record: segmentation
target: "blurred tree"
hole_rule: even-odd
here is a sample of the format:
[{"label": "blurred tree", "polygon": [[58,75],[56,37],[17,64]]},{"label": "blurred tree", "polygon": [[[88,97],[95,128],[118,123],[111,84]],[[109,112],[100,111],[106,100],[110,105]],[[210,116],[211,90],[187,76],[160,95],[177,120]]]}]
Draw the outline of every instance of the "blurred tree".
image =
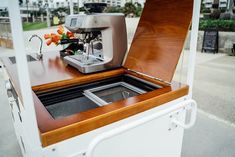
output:
[{"label": "blurred tree", "polygon": [[137,2],[135,2],[136,10],[136,16],[139,16],[137,17],[141,16],[142,12],[143,9],[141,4]]},{"label": "blurred tree", "polygon": [[51,14],[58,16],[59,17],[64,16],[69,14],[69,8],[64,7],[60,7],[58,8],[57,8],[50,12],[53,13]]},{"label": "blurred tree", "polygon": [[137,10],[135,5],[133,3],[129,2],[127,2],[124,7],[123,10],[123,12],[125,15],[126,16],[131,14],[136,15],[136,10]]}]

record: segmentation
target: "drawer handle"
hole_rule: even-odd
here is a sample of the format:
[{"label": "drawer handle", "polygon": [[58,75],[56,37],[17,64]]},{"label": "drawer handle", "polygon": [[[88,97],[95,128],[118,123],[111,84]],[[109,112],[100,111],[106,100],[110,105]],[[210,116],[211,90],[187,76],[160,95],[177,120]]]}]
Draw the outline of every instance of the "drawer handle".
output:
[{"label": "drawer handle", "polygon": [[26,153],[25,145],[21,136],[20,137],[21,143],[24,153]]},{"label": "drawer handle", "polygon": [[6,90],[12,91],[10,90],[12,90],[12,86],[9,80],[8,80],[6,81],[5,82],[5,86]]},{"label": "drawer handle", "polygon": [[15,103],[16,101],[16,99],[12,97],[9,97],[8,99],[10,103]]},{"label": "drawer handle", "polygon": [[22,123],[22,118],[19,112],[18,111],[18,115],[21,123]]}]

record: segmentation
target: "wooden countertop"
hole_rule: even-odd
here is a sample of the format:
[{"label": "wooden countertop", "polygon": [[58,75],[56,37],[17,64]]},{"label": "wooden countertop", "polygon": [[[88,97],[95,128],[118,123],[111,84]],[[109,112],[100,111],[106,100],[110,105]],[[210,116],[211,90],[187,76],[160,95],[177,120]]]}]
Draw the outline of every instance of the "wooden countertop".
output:
[{"label": "wooden countertop", "polygon": [[[67,84],[71,85],[75,82],[77,82],[77,77],[80,81],[84,80],[85,83],[87,79],[88,80],[91,81],[95,78],[96,81],[97,79],[97,75],[102,76],[100,79],[105,79],[107,74],[110,75],[118,75],[124,71],[125,70],[121,68],[114,71],[110,73],[110,71],[106,72],[90,74],[89,75],[80,73],[78,70],[70,66],[67,66],[60,57],[59,52],[55,51],[51,52],[44,53],[44,55],[43,60],[37,61],[28,62],[30,77],[31,84],[33,91],[37,91],[44,90],[48,88],[49,89],[60,86],[66,86]],[[19,83],[18,80],[16,64],[12,64],[8,57],[3,57],[1,59],[7,70],[8,74],[9,75],[16,90],[20,97]],[[36,58],[35,54],[29,54],[31,55],[35,58]]]},{"label": "wooden countertop", "polygon": [[[163,84],[157,81],[149,79],[144,76],[139,76],[133,73],[129,72],[122,68],[108,71],[91,74],[83,74],[79,72],[74,68],[69,66],[66,66],[61,59],[58,52],[49,52],[44,54],[44,59],[41,61],[28,62],[29,67],[31,84],[32,84],[32,89],[38,125],[41,135],[42,144],[44,147],[69,138],[73,137],[98,128],[120,120],[160,105],[188,94],[188,86],[174,82],[171,86]],[[36,95],[35,92],[48,90],[61,87],[81,84],[125,74],[127,73],[147,80],[160,85],[164,87],[160,89],[123,100],[104,106],[58,119],[54,119],[48,112]],[[16,65],[11,63],[8,58],[1,58],[13,84],[19,96],[21,97],[19,85],[17,77],[17,72]]]}]

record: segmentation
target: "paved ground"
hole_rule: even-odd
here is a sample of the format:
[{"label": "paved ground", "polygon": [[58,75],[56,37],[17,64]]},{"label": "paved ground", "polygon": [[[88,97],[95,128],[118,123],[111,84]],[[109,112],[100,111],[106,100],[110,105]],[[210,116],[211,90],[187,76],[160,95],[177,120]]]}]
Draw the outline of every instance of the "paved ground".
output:
[{"label": "paved ground", "polygon": [[185,131],[185,133],[183,143],[182,156],[180,157],[234,157],[235,155],[235,127],[232,127],[222,122],[220,122],[214,119],[209,118],[207,114],[202,113],[199,111],[196,124],[193,128],[190,129]]},{"label": "paved ground", "polygon": [[[202,53],[198,52],[197,54],[196,63],[195,76],[193,92],[193,97],[198,103],[200,109],[204,111],[214,115],[218,118],[231,123],[235,124],[235,99],[234,95],[235,91],[235,56],[229,56],[225,54],[218,54]],[[188,57],[188,51],[186,51],[184,56],[183,67],[182,66],[182,59],[179,63],[176,74],[174,77],[174,80],[181,80],[181,82],[185,82],[186,78],[185,79],[187,67]]]},{"label": "paved ground", "polygon": [[198,65],[196,69],[195,83],[194,90],[194,98],[198,101],[200,109],[201,109],[217,116],[220,118],[235,124],[235,67],[235,57],[229,56],[224,56]]},{"label": "paved ground", "polygon": [[[194,85],[193,92],[193,97],[198,103],[199,109],[199,113],[196,125],[192,129],[185,131],[185,135],[183,143],[182,157],[235,157],[235,99],[233,96],[235,92],[235,57],[222,54],[206,54],[198,52],[197,54]],[[185,78],[187,66],[181,66],[183,56],[176,72],[175,80],[187,80]],[[187,63],[188,57],[188,51],[186,51],[184,57],[184,62],[182,63]],[[180,76],[182,72],[183,77]]]},{"label": "paved ground", "polygon": [[[198,102],[199,108],[198,120],[195,126],[191,129],[186,131],[183,144],[182,157],[235,157],[235,99],[233,96],[235,92],[235,57],[229,56],[222,54],[207,54],[197,53],[195,79],[193,93],[194,99]],[[1,125],[0,134],[0,157],[21,157],[19,147],[16,141],[11,121],[9,107],[6,98],[6,94],[3,85],[3,80],[0,72],[0,106],[1,112],[0,119]],[[188,55],[188,51],[185,51],[185,53],[182,57],[182,59],[179,63],[174,80],[180,80],[185,83],[186,77],[185,79],[186,74]],[[36,38],[32,43],[28,43],[29,36],[36,33],[43,37],[43,34],[56,30],[52,28],[49,30],[46,29],[38,32],[33,31],[25,33],[24,32],[27,51],[31,52],[36,51],[31,48],[38,45]],[[13,54],[13,51],[0,48],[0,56],[5,55]],[[128,32],[129,36],[133,35],[133,28],[136,26],[129,24]],[[60,49],[60,47],[48,47],[44,45],[42,50],[47,51],[53,49]],[[130,36],[129,43],[130,43],[131,38]]]}]

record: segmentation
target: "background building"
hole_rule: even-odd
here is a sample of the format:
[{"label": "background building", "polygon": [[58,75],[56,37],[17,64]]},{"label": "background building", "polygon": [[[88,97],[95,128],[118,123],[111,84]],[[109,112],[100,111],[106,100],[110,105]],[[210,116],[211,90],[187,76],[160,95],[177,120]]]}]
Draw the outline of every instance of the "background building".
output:
[{"label": "background building", "polygon": [[[20,8],[25,7],[30,7],[28,8],[38,7],[45,7],[49,6],[48,7],[53,9],[54,8],[65,7],[69,7],[70,1],[71,0],[22,0],[22,2],[20,6],[22,7]],[[72,0],[75,6],[77,6],[78,2],[80,7],[83,4],[81,0]]]},{"label": "background building", "polygon": [[[215,5],[216,5],[220,8],[227,8],[229,4],[229,1],[231,0],[203,0],[204,7],[207,8],[212,8],[214,4]],[[233,0],[234,1],[235,3],[235,0]]]},{"label": "background building", "polygon": [[[24,11],[27,6],[30,10],[33,10],[38,7],[44,7],[48,6],[50,8],[55,9],[53,8],[65,7],[69,7],[70,1],[70,0],[22,0],[21,8],[24,8]],[[110,6],[117,6],[122,7],[128,2],[136,3],[137,2],[144,6],[145,0],[72,0],[73,1],[73,5],[76,6],[79,4],[79,7],[83,7],[84,2],[85,3],[98,2],[107,3],[109,7]]]},{"label": "background building", "polygon": [[103,3],[107,3],[108,6],[117,7],[122,7],[126,4],[125,3],[129,2],[136,3],[136,2],[140,3],[143,8],[145,1],[146,0],[82,0],[82,7],[84,3],[90,3],[95,2],[99,3],[99,2]]},{"label": "background building", "polygon": [[[20,8],[21,16],[24,22],[43,22],[53,19],[54,16],[58,16],[60,17],[62,23],[64,21],[64,17],[70,13],[70,5],[71,1],[72,1],[74,7],[74,11],[75,15],[79,10],[80,7],[80,11],[84,11],[83,7],[85,3],[107,3],[108,8],[106,12],[122,12],[127,16],[131,14],[136,14],[131,16],[137,16],[137,17],[141,15],[142,9],[144,6],[145,0],[22,0],[18,0],[20,5]],[[0,16],[8,16],[7,11],[7,1],[2,1],[4,2],[0,4]],[[136,9],[136,11],[130,10],[134,8],[132,8],[128,6],[124,9],[126,3],[132,3]],[[141,5],[137,5],[137,3],[139,4]]]}]

